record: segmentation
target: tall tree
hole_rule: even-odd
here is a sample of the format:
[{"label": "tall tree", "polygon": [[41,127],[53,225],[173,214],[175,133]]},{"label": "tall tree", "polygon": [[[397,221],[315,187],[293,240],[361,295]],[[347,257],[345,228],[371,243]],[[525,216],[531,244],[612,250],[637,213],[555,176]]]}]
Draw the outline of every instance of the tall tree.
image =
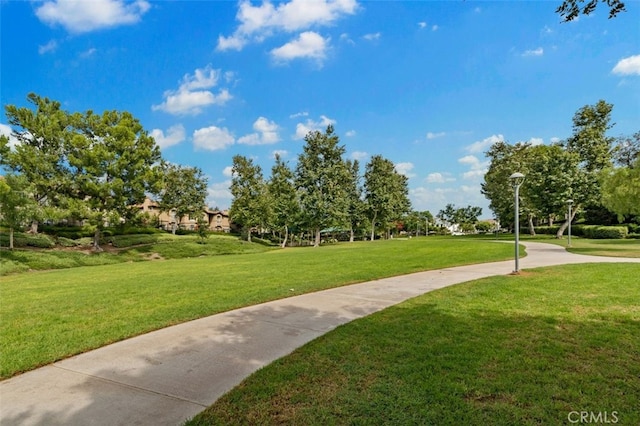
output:
[{"label": "tall tree", "polygon": [[106,111],[101,115],[88,111],[82,115],[75,115],[77,130],[68,142],[68,162],[74,177],[71,187],[75,203],[75,214],[86,220],[95,227],[94,240],[94,250],[101,250],[99,242],[105,223],[112,223],[132,218],[138,211],[136,206],[144,201],[147,193],[155,191],[159,176],[160,151],[154,140],[142,126],[139,121],[128,112]]},{"label": "tall tree", "polygon": [[[528,175],[527,153],[526,153],[530,145],[525,143],[518,143],[511,145],[503,141],[500,141],[492,145],[486,154],[490,161],[489,169],[485,175],[484,181],[481,185],[481,192],[490,202],[490,208],[503,226],[509,226],[514,223],[514,192],[509,178],[513,173],[518,172]],[[524,190],[520,194],[522,201],[521,206],[526,207],[527,203],[523,196]]]},{"label": "tall tree", "polygon": [[348,174],[342,156],[345,151],[344,146],[339,145],[339,138],[334,132],[333,126],[329,125],[324,133],[317,131],[313,131],[306,135],[303,151],[299,156],[295,176],[296,186],[299,191],[303,220],[306,225],[314,234],[314,248],[320,245],[321,230],[325,228],[344,224],[347,214],[348,204],[345,190],[343,183],[348,180]]},{"label": "tall tree", "polygon": [[638,159],[629,167],[622,167],[615,169],[608,169],[602,172],[602,201],[605,207],[616,214],[621,223],[626,215],[640,215],[640,159]]},{"label": "tall tree", "polygon": [[[5,109],[9,124],[13,125],[13,134],[18,142],[11,150],[8,146],[9,142],[7,138],[0,138],[0,165],[13,172],[23,175],[31,184],[31,196],[42,208],[47,207],[52,214],[61,209],[72,178],[65,152],[65,145],[72,135],[71,129],[73,124],[71,115],[62,109],[59,102],[31,93],[26,97],[32,107],[17,107],[13,105],[7,105]],[[38,221],[33,219],[30,232],[37,233],[38,227]]]},{"label": "tall tree", "polygon": [[345,188],[348,206],[347,207],[347,219],[350,235],[349,241],[353,242],[355,238],[355,232],[362,227],[363,222],[366,220],[365,215],[366,206],[362,197],[362,188],[360,182],[361,178],[359,168],[359,162],[356,160],[353,161],[347,160],[346,167],[349,174],[349,178],[345,183]]},{"label": "tall tree", "polygon": [[37,204],[31,195],[31,189],[25,176],[10,174],[4,176],[0,176],[0,221],[9,228],[9,249],[14,250],[14,230],[21,228],[26,223],[36,216]]},{"label": "tall tree", "polygon": [[[567,151],[560,144],[532,146],[528,150],[527,184],[522,188],[524,197],[529,203],[531,212],[536,216],[545,219],[551,226],[557,215],[565,212],[567,200],[572,197],[571,189],[579,179],[578,172],[578,158],[576,154]],[[530,231],[534,224],[530,221]]]},{"label": "tall tree", "polygon": [[239,155],[233,156],[232,176],[232,180],[230,189],[233,199],[230,210],[230,216],[234,222],[242,226],[247,234],[247,240],[251,242],[251,236],[252,228],[260,228],[264,226],[268,223],[269,211],[269,204],[267,187],[263,177],[262,171],[260,166],[253,163],[253,160]]},{"label": "tall tree", "polygon": [[410,202],[408,196],[408,184],[406,176],[397,172],[393,163],[379,155],[374,155],[366,166],[364,188],[367,214],[371,224],[371,240],[374,241],[376,224],[378,223],[387,229],[391,221],[398,219],[410,211]]},{"label": "tall tree", "polygon": [[[614,138],[607,136],[607,131],[613,127],[611,120],[612,105],[601,100],[593,105],[586,105],[578,110],[573,117],[573,135],[567,139],[566,148],[568,152],[577,155],[578,161],[578,168],[570,188],[570,194],[575,203],[574,215],[586,205],[591,210],[602,209],[601,198],[600,175],[602,170],[611,167],[612,161],[612,145]],[[562,224],[555,237],[560,238],[574,217],[570,217]]]},{"label": "tall tree", "polygon": [[173,226],[172,233],[175,234],[177,226],[185,216],[197,216],[199,220],[202,218],[207,194],[207,180],[201,169],[194,167],[187,167],[163,162],[161,167],[162,173],[161,184],[161,188],[159,192],[159,205],[162,210],[168,212],[174,212],[176,220]]},{"label": "tall tree", "polygon": [[288,240],[290,227],[295,223],[300,214],[300,207],[294,180],[294,176],[293,172],[283,160],[279,154],[275,155],[275,163],[272,169],[271,176],[268,185],[268,190],[272,204],[272,213],[271,220],[272,224],[276,229],[284,231],[284,238],[281,244],[282,248],[286,247]]},{"label": "tall tree", "polygon": [[614,148],[612,153],[615,164],[622,167],[633,167],[640,158],[640,130],[631,136],[621,136],[616,139]]}]

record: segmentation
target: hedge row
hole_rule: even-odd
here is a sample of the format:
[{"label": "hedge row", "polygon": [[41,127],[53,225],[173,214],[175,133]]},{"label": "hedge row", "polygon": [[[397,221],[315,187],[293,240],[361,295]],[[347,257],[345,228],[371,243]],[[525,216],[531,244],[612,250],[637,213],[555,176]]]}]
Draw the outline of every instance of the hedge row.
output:
[{"label": "hedge row", "polygon": [[[40,225],[39,231],[47,234],[70,239],[77,239],[87,237],[93,237],[95,228],[88,226],[58,226]],[[102,236],[107,237],[118,235],[145,234],[149,235],[166,232],[159,229],[147,227],[127,227],[125,228],[117,227],[107,228],[102,231]]]},{"label": "hedge row", "polygon": [[[627,238],[629,231],[627,225],[619,226],[582,225],[572,225],[571,229],[572,235],[593,239],[622,239]],[[535,228],[536,233],[541,234],[548,234],[555,235],[561,226],[540,226]],[[528,228],[524,228],[522,232],[528,233]]]}]

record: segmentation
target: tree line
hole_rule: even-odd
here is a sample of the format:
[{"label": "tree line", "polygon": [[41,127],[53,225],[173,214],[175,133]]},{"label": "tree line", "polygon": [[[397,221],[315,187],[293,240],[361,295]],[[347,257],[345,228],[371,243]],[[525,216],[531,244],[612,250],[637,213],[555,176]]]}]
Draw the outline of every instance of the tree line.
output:
[{"label": "tree line", "polygon": [[268,180],[264,178],[261,167],[248,158],[238,155],[233,157],[231,191],[233,199],[229,213],[235,223],[243,227],[245,234],[250,241],[252,230],[267,229],[283,234],[282,247],[286,245],[292,230],[307,231],[313,235],[314,247],[320,244],[322,230],[349,232],[351,242],[356,234],[368,229],[372,241],[380,228],[388,232],[392,226],[411,211],[411,204],[408,197],[408,178],[397,172],[393,163],[379,155],[374,155],[365,167],[365,174],[361,177],[359,161],[344,159],[345,147],[341,144],[333,126],[329,125],[324,132],[312,131],[306,135],[304,147],[294,169],[277,154]]},{"label": "tree line", "polygon": [[[525,174],[525,180],[520,191],[521,214],[527,218],[530,232],[535,235],[535,225],[542,223],[552,225],[556,221],[562,221],[556,237],[561,237],[569,223],[580,213],[591,223],[607,224],[616,219],[621,222],[625,221],[640,220],[640,131],[631,136],[610,137],[606,134],[614,125],[611,121],[612,105],[600,99],[596,104],[586,105],[578,110],[573,117],[573,134],[565,140],[547,145],[532,145],[528,143],[518,143],[511,145],[503,141],[495,143],[485,154],[491,161],[482,186],[482,193],[490,200],[490,207],[503,225],[514,223],[513,192],[508,177],[516,171]],[[567,217],[568,203],[570,199],[573,205],[571,217]]]}]

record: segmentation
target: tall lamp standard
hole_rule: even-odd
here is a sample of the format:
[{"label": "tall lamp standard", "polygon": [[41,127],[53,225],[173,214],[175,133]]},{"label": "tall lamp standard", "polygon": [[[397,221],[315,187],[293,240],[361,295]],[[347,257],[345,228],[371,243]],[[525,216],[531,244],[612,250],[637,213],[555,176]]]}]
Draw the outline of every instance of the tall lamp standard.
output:
[{"label": "tall lamp standard", "polygon": [[515,226],[514,224],[515,232],[515,268],[514,273],[519,274],[519,189],[524,181],[525,177],[522,173],[517,172],[512,174],[509,178],[513,187],[515,191],[514,199],[515,209]]},{"label": "tall lamp standard", "polygon": [[571,222],[572,208],[573,200],[569,199],[565,201],[568,206],[568,247],[571,247]]}]

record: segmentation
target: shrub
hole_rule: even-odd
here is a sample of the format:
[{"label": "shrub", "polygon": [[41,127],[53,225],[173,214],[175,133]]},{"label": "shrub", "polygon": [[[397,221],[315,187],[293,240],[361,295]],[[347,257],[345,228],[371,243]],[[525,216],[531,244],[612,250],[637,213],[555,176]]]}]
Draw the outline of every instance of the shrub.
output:
[{"label": "shrub", "polygon": [[130,247],[135,245],[150,244],[157,242],[158,238],[156,235],[151,235],[143,234],[141,235],[138,234],[134,235],[120,235],[114,236],[107,238],[107,241],[111,243],[115,247],[121,248],[126,247]]}]

